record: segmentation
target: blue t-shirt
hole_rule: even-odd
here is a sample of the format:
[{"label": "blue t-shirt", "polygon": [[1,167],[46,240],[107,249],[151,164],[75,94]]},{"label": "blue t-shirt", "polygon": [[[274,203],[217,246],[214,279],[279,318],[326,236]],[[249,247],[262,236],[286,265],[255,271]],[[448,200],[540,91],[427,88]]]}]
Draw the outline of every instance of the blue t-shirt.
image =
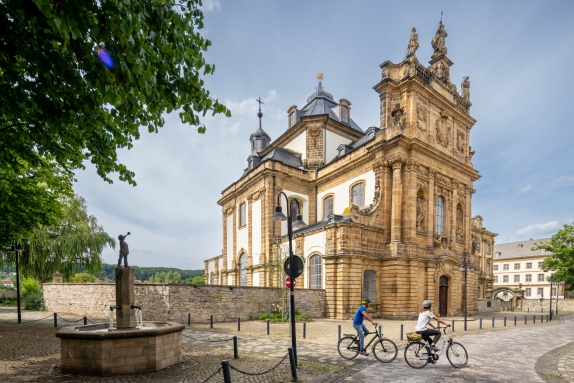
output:
[{"label": "blue t-shirt", "polygon": [[357,311],[356,311],[353,322],[353,325],[358,325],[363,324],[364,316],[362,313],[367,311],[366,310],[365,306],[361,305]]}]

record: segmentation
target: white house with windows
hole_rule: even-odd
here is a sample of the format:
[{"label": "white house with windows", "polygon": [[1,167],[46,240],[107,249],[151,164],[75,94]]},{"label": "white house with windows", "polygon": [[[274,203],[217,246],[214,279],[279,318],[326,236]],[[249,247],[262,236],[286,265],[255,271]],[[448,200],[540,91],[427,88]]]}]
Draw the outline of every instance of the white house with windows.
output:
[{"label": "white house with windows", "polygon": [[504,295],[504,288],[510,290],[520,286],[524,291],[524,299],[536,299],[554,297],[564,297],[563,284],[558,287],[553,283],[552,289],[549,281],[553,272],[545,272],[542,268],[542,264],[545,259],[552,255],[544,250],[532,250],[534,245],[551,240],[548,238],[541,239],[531,239],[523,241],[495,244],[494,248],[493,271],[493,291],[498,291],[497,295],[501,297],[508,297],[508,294]]}]

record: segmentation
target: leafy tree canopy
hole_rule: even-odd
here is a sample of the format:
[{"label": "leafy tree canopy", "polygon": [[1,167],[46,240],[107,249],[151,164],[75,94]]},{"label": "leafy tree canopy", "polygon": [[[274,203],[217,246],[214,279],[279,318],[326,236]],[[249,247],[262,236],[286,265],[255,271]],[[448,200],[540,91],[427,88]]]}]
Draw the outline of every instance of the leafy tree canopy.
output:
[{"label": "leafy tree canopy", "polygon": [[562,229],[552,236],[549,242],[539,243],[531,249],[536,250],[543,249],[553,254],[544,260],[541,268],[545,271],[554,271],[553,280],[564,282],[572,288],[574,285],[574,223],[570,225],[565,224]]},{"label": "leafy tree canopy", "polygon": [[138,140],[140,126],[154,133],[164,124],[163,114],[178,110],[182,122],[197,126],[200,133],[206,130],[199,117],[208,113],[230,115],[229,109],[209,96],[201,76],[213,73],[215,66],[206,63],[203,54],[211,43],[198,32],[204,26],[200,0],[131,0],[0,0],[0,147],[0,169],[11,169],[20,177],[19,167],[25,162],[30,169],[38,168],[47,157],[64,170],[83,168],[83,161],[90,160],[102,178],[110,182],[109,173],[118,172],[120,179],[135,185],[134,174],[117,160],[117,148],[132,148],[134,138]]},{"label": "leafy tree canopy", "polygon": [[[67,279],[72,275],[74,267],[80,266],[90,273],[100,272],[102,264],[100,255],[105,245],[115,249],[115,240],[109,236],[97,222],[96,218],[87,214],[87,208],[85,200],[79,196],[67,198],[64,202],[64,210],[62,219],[56,224],[49,226],[41,226],[33,231],[24,246],[24,251],[20,255],[20,270],[22,275],[30,276],[42,282],[51,281],[52,274],[59,270]],[[5,262],[14,263],[14,257],[4,259]]]},{"label": "leafy tree canopy", "polygon": [[88,273],[78,273],[73,275],[68,278],[67,282],[72,283],[93,283],[97,280],[96,276]]},{"label": "leafy tree canopy", "polygon": [[186,279],[185,282],[187,284],[192,284],[196,285],[205,284],[205,280],[203,275],[199,276],[194,276],[196,277]]}]

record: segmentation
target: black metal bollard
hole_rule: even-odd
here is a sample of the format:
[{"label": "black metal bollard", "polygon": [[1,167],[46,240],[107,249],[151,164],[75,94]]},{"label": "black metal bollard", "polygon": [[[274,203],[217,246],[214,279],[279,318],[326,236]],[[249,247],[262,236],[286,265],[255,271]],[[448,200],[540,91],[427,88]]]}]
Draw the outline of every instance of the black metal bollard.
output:
[{"label": "black metal bollard", "polygon": [[210,327],[212,330],[213,326],[213,315],[210,315]]},{"label": "black metal bollard", "polygon": [[341,338],[341,325],[338,325],[338,342]]},{"label": "black metal bollard", "polygon": [[482,329],[482,324],[483,318],[480,318],[479,321],[479,329]]},{"label": "black metal bollard", "polygon": [[83,320],[84,325],[87,325],[87,316],[85,316],[84,315]]},{"label": "black metal bollard", "polygon": [[288,349],[290,364],[292,377],[292,381],[297,381],[297,368],[294,355],[293,348],[289,347]]},{"label": "black metal bollard", "polygon": [[303,339],[306,339],[306,322],[303,322]]},{"label": "black metal bollard", "polygon": [[526,326],[527,322],[527,316],[524,316],[524,323]]},{"label": "black metal bollard", "polygon": [[400,327],[400,340],[403,340],[403,326],[405,325],[401,324]]},{"label": "black metal bollard", "polygon": [[53,314],[54,320],[54,327],[57,327],[57,313],[55,313]]},{"label": "black metal bollard", "polygon": [[222,368],[224,380],[224,383],[231,383],[231,380],[229,362],[226,360],[224,360],[220,363],[222,364]]},{"label": "black metal bollard", "polygon": [[536,324],[536,317],[537,316],[533,315],[533,324]]},{"label": "black metal bollard", "polygon": [[234,355],[234,359],[237,359],[238,357],[238,347],[237,336],[233,336],[233,343]]},{"label": "black metal bollard", "polygon": [[237,319],[237,326],[239,332],[240,330],[240,325],[241,321],[239,316]]},{"label": "black metal bollard", "polygon": [[451,320],[451,331],[454,332],[455,332],[455,324],[454,320]]},{"label": "black metal bollard", "polygon": [[506,327],[506,319],[508,318],[504,317],[504,327]]},{"label": "black metal bollard", "polygon": [[516,316],[514,316],[514,326],[516,326],[516,322],[517,320]]},{"label": "black metal bollard", "polygon": [[529,313],[529,308],[527,308],[527,312]]},{"label": "black metal bollard", "polygon": [[548,324],[549,318],[548,313],[546,316],[546,321]]},{"label": "black metal bollard", "polygon": [[270,335],[270,322],[271,321],[267,320],[267,335]]},{"label": "black metal bollard", "polygon": [[496,318],[492,317],[492,327],[496,326],[495,325],[495,319]]},{"label": "black metal bollard", "polygon": [[190,326],[191,322],[191,315],[192,314],[188,313],[188,326]]}]

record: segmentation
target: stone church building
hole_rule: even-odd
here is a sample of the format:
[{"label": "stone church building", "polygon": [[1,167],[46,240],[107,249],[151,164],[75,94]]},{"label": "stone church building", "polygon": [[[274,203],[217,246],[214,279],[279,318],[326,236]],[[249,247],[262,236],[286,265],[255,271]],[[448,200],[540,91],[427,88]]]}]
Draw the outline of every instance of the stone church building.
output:
[{"label": "stone church building", "polygon": [[[288,195],[290,208],[295,218],[297,199],[306,227],[294,231],[293,252],[304,260],[304,272],[297,280],[297,288],[326,289],[325,315],[329,318],[351,318],[363,297],[370,298],[375,315],[387,317],[411,317],[417,313],[424,299],[432,299],[440,315],[462,315],[464,308],[464,272],[460,270],[464,260],[468,262],[466,286],[469,313],[476,312],[478,299],[485,298],[492,284],[492,263],[489,259],[495,235],[482,227],[482,218],[471,219],[473,184],[480,176],[471,161],[474,153],[469,145],[471,130],[476,121],[471,117],[470,82],[465,77],[459,93],[448,72],[453,63],[447,56],[446,32],[441,21],[432,42],[434,52],[427,67],[416,58],[418,36],[413,28],[405,59],[397,64],[387,61],[381,64],[381,76],[373,87],[380,99],[380,120],[378,126],[360,128],[353,119],[351,102],[345,99],[337,100],[323,88],[320,74],[318,87],[302,107],[292,106],[287,110],[286,129],[274,142],[262,128],[260,111],[259,128],[250,136],[251,150],[244,174],[222,192],[223,254],[206,261],[206,284],[260,286],[278,286],[276,242],[287,242],[287,224],[270,221],[281,191]],[[281,197],[283,212],[287,212],[286,201]]]}]

